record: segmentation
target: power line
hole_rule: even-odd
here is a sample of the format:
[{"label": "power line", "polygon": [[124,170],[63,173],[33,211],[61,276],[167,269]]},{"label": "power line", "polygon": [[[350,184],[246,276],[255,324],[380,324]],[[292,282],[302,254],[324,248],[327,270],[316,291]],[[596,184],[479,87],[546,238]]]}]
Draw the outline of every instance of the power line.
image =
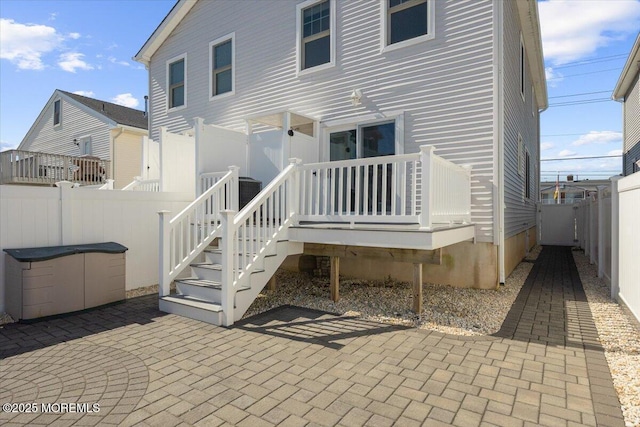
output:
[{"label": "power line", "polygon": [[611,90],[602,90],[604,91],[588,92],[580,93],[567,95],[555,96],[548,97],[548,99],[559,98],[563,98],[580,96],[587,95],[597,94],[606,93],[610,93],[613,91]]},{"label": "power line", "polygon": [[[581,136],[589,133],[576,133],[558,134],[549,134],[539,135],[542,137],[561,136]],[[620,131],[611,131],[614,132],[622,132]]]},{"label": "power line", "polygon": [[622,154],[618,155],[614,155],[592,156],[578,157],[564,158],[542,159],[540,159],[541,163],[543,161],[559,161],[583,159],[592,159],[609,158],[613,158],[622,157]]},{"label": "power line", "polygon": [[547,79],[548,81],[555,80],[563,79],[569,77],[573,77],[578,76],[587,75],[605,72],[612,71],[618,71],[621,69],[617,68],[610,68],[612,69],[607,69],[589,72],[574,74],[566,75],[559,77],[555,77]]},{"label": "power line", "polygon": [[627,56],[627,54],[617,54],[619,55],[614,55],[597,58],[590,60],[578,61],[569,63],[551,68],[556,69],[566,68],[592,64],[594,63],[607,62],[616,60],[621,59]]},{"label": "power line", "polygon": [[575,101],[562,103],[552,104],[548,105],[549,108],[554,107],[559,107],[576,105],[587,104],[597,103],[610,102],[614,102],[613,100],[606,98],[601,99],[588,100],[580,101]]}]

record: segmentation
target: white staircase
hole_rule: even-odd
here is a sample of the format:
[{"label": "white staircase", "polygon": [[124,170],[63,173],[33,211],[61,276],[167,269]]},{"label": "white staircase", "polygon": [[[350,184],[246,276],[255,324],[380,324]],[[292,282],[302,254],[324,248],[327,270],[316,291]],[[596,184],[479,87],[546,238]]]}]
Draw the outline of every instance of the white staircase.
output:
[{"label": "white staircase", "polygon": [[[213,324],[229,326],[241,318],[287,256],[302,253],[303,244],[287,240],[288,229],[294,220],[296,197],[293,177],[296,172],[295,164],[291,164],[245,207],[239,212],[232,208],[237,208],[237,168],[230,171],[179,214],[169,221],[161,214],[160,310]],[[175,293],[168,292],[172,281],[177,285]],[[188,277],[177,277],[188,268],[191,273]]]}]

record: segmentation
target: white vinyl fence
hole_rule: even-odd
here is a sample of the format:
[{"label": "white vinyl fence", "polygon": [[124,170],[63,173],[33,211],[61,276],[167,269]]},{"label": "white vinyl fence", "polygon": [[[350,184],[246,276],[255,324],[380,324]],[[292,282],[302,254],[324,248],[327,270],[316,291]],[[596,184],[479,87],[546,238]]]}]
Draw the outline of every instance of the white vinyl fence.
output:
[{"label": "white vinyl fence", "polygon": [[599,187],[597,194],[576,205],[576,227],[577,245],[581,247],[592,263],[598,266],[598,274],[611,286],[611,297],[623,304],[640,320],[640,249],[640,180],[640,172],[623,178],[612,177],[610,186]]},{"label": "white vinyl fence", "polygon": [[99,191],[81,188],[71,188],[71,183],[60,188],[10,185],[0,185],[0,313],[5,310],[4,292],[5,286],[4,264],[6,255],[2,249],[82,244],[113,241],[126,246],[126,289],[133,289],[158,283],[159,238],[158,233],[158,211],[167,210],[178,212],[191,202],[188,194],[181,193],[118,191]]}]

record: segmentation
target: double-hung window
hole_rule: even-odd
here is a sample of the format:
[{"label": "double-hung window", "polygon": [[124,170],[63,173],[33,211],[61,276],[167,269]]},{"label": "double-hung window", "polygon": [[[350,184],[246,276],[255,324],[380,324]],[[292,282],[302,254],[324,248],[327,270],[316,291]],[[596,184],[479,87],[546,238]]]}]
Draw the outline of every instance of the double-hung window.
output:
[{"label": "double-hung window", "polygon": [[299,71],[303,71],[324,65],[329,66],[334,65],[335,49],[335,8],[336,4],[335,0],[309,0],[297,6],[297,20]]},{"label": "double-hung window", "polygon": [[167,62],[168,99],[168,108],[171,109],[186,106],[186,55],[182,55]]},{"label": "double-hung window", "polygon": [[233,94],[235,89],[234,84],[235,68],[234,70],[235,56],[234,34],[232,34],[218,39],[210,43],[210,62],[211,66],[210,81],[210,96],[213,97],[225,94]]},{"label": "double-hung window", "polygon": [[384,31],[384,38],[383,47],[396,45],[401,46],[420,42],[434,37],[434,33],[433,0],[382,0],[384,3],[383,11]]},{"label": "double-hung window", "polygon": [[59,100],[54,101],[53,121],[53,125],[56,126],[60,124],[61,122],[61,100],[57,99]]}]

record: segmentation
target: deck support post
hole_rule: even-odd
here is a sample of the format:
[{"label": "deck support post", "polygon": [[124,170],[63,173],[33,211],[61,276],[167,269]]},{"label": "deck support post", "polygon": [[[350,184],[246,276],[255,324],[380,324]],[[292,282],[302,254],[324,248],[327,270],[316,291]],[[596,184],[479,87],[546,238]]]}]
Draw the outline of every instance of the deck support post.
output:
[{"label": "deck support post", "polygon": [[269,280],[267,284],[267,290],[271,291],[275,291],[277,287],[277,281],[275,273]]},{"label": "deck support post", "polygon": [[414,313],[420,315],[422,311],[423,298],[422,285],[422,263],[413,263],[413,305],[412,309]]},{"label": "deck support post", "polygon": [[330,285],[331,297],[332,301],[337,302],[339,299],[339,270],[340,258],[336,256],[331,256],[330,261]]}]

